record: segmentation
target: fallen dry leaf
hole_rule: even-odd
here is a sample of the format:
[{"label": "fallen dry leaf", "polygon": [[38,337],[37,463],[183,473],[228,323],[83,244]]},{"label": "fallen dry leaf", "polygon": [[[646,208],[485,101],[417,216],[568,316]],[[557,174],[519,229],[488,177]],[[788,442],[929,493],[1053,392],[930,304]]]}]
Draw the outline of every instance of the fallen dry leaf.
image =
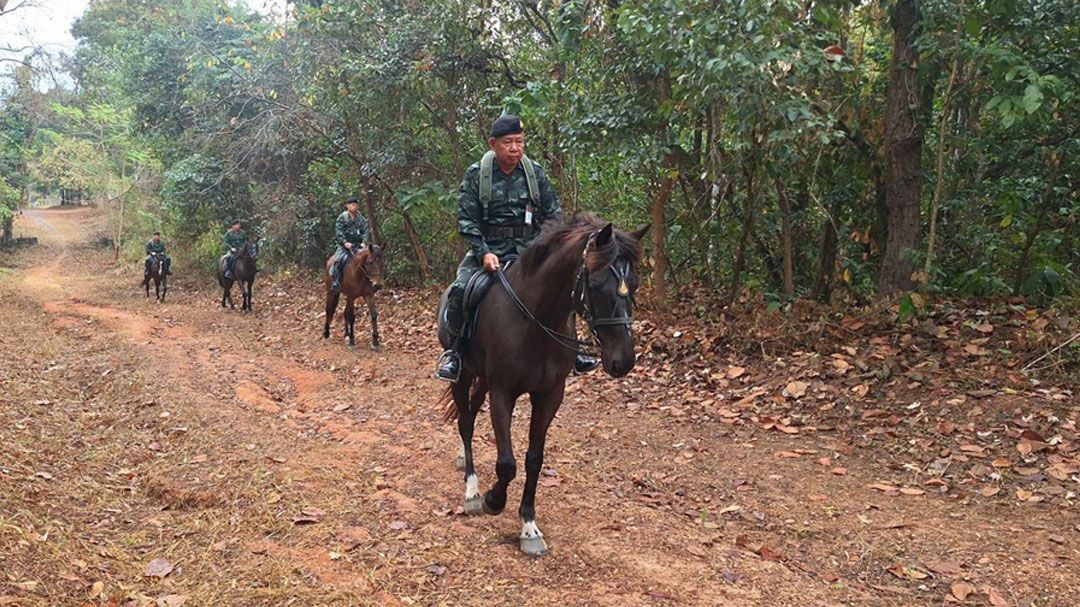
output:
[{"label": "fallen dry leaf", "polygon": [[148,563],[144,571],[144,577],[151,577],[164,578],[174,571],[174,566],[167,560],[163,558],[157,558]]},{"label": "fallen dry leaf", "polygon": [[796,380],[787,384],[783,391],[784,396],[797,399],[805,395],[808,385],[804,382]]},{"label": "fallen dry leaf", "polygon": [[974,586],[968,583],[959,581],[953,583],[951,586],[951,593],[958,601],[962,602],[966,600],[968,596],[972,594],[975,590]]}]

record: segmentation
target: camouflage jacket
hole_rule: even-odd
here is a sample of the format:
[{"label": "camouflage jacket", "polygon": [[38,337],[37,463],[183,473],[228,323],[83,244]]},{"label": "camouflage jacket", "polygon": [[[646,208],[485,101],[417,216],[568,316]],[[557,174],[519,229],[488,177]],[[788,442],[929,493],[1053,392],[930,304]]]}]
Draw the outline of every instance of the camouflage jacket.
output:
[{"label": "camouflage jacket", "polygon": [[361,245],[367,242],[368,224],[363,215],[358,212],[355,217],[350,217],[347,211],[341,213],[335,221],[335,239],[338,246],[342,248],[345,243],[351,243],[355,245]]},{"label": "camouflage jacket", "polygon": [[[509,176],[496,166],[492,170],[491,200],[485,212],[480,201],[480,163],[476,163],[468,168],[460,187],[458,213],[458,231],[466,240],[477,259],[481,260],[486,253],[493,253],[501,257],[510,253],[521,254],[535,236],[536,231],[519,238],[506,238],[485,236],[483,230],[485,226],[498,227],[523,226],[525,221],[526,206],[531,203],[526,175],[520,163]],[[532,225],[538,228],[544,221],[558,217],[561,213],[558,198],[544,171],[534,162],[535,173],[540,196],[538,208],[533,208]]]},{"label": "camouflage jacket", "polygon": [[244,246],[247,240],[246,233],[242,230],[234,232],[231,229],[224,234],[223,241],[227,249],[235,249],[239,252]]},{"label": "camouflage jacket", "polygon": [[145,250],[148,255],[152,253],[165,253],[166,247],[164,241],[160,241],[156,242],[152,239],[146,243]]}]

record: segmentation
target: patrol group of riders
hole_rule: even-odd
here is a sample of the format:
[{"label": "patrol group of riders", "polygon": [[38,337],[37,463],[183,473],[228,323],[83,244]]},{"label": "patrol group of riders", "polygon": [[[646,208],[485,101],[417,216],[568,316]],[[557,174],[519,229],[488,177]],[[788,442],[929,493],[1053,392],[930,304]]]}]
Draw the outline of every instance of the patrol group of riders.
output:
[{"label": "patrol group of riders", "polygon": [[[557,196],[543,169],[524,155],[525,137],[520,118],[505,114],[493,123],[488,141],[490,149],[481,160],[468,168],[461,184],[457,215],[459,232],[469,246],[450,289],[446,312],[453,346],[439,357],[436,374],[437,379],[452,382],[458,381],[461,368],[460,352],[465,314],[463,298],[466,285],[474,274],[480,271],[496,272],[507,257],[520,255],[537,235],[543,222],[559,217],[561,212]],[[332,290],[340,290],[343,270],[350,257],[369,242],[367,220],[359,213],[357,198],[351,197],[345,201],[345,210],[335,220],[336,252],[329,271],[333,279]],[[231,278],[236,254],[246,245],[247,237],[237,219],[223,237],[225,246],[224,269],[226,278]],[[158,231],[146,245],[145,277],[149,278],[153,255],[164,255],[163,271],[169,275],[169,259]],[[579,354],[574,364],[574,373],[585,373],[599,366],[596,359]]]}]

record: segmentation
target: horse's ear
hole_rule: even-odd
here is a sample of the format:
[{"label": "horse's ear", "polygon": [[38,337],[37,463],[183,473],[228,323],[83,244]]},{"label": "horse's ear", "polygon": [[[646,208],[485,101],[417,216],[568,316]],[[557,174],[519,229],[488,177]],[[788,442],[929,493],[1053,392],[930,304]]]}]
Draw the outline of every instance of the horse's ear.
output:
[{"label": "horse's ear", "polygon": [[613,227],[611,223],[608,223],[596,233],[595,240],[595,244],[598,246],[605,246],[611,241],[613,233]]},{"label": "horse's ear", "polygon": [[635,240],[640,241],[648,231],[652,224],[646,224],[646,225],[630,233],[630,234]]}]

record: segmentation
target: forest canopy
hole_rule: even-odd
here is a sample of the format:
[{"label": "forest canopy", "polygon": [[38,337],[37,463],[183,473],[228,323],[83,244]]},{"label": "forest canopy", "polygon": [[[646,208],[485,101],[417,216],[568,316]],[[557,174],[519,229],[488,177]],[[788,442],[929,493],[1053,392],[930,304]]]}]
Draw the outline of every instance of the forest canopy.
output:
[{"label": "forest canopy", "polygon": [[486,148],[486,128],[504,111],[523,116],[530,154],[554,181],[565,211],[594,211],[627,228],[652,222],[647,266],[653,296],[661,299],[702,292],[724,305],[749,292],[776,306],[796,298],[859,302],[884,293],[919,291],[978,298],[1019,295],[1045,302],[1076,299],[1080,235],[1080,114],[1080,4],[1072,0],[609,0],[513,1],[311,0],[289,3],[286,15],[269,15],[223,0],[94,0],[72,29],[79,45],[72,56],[54,60],[73,85],[46,87],[33,63],[0,62],[0,220],[9,228],[14,209],[66,189],[115,210],[116,238],[134,255],[146,234],[159,227],[189,261],[210,262],[227,220],[240,217],[263,238],[269,259],[279,266],[316,268],[331,250],[332,222],[346,196],[357,195],[379,241],[392,244],[390,276],[401,285],[448,279],[461,254],[454,213],[461,176]]}]

